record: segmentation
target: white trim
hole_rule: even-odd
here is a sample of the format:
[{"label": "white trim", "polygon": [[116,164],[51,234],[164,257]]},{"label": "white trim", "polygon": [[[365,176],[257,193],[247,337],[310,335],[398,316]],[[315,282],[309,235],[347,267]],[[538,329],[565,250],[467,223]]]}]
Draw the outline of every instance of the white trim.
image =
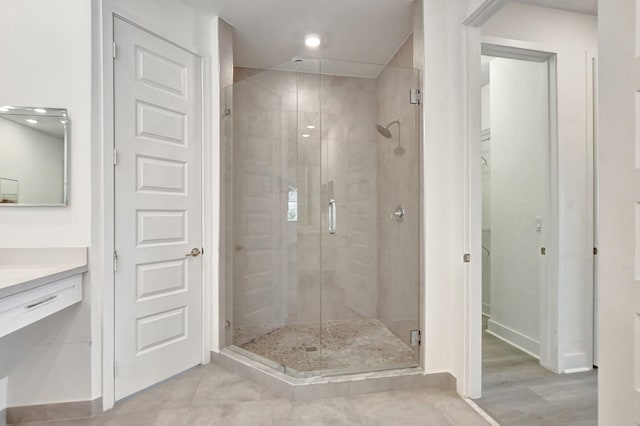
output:
[{"label": "white trim", "polygon": [[[101,69],[102,73],[99,77],[102,89],[101,139],[94,142],[93,148],[100,156],[102,184],[99,204],[93,220],[99,224],[98,234],[101,239],[101,256],[99,268],[103,271],[102,296],[102,398],[103,411],[112,408],[115,402],[115,381],[113,371],[115,347],[114,311],[115,307],[114,292],[114,274],[111,265],[114,248],[114,171],[112,161],[112,155],[114,147],[113,86],[113,68],[112,45],[114,39],[113,22],[116,16],[158,37],[192,53],[199,57],[202,69],[202,99],[203,153],[207,153],[206,145],[212,146],[211,123],[211,100],[209,80],[208,76],[211,71],[211,62],[208,54],[203,49],[184,40],[177,41],[161,27],[115,4],[115,0],[102,0],[101,28],[97,31],[101,41]],[[211,159],[207,156],[203,156],[203,245],[207,251],[203,260],[203,300],[202,323],[203,330],[202,351],[202,363],[208,363],[210,359],[211,331],[210,322],[212,306],[210,298],[212,285],[212,275],[211,268],[206,266],[210,253],[217,253],[217,248],[213,247],[213,235],[207,232],[212,228],[211,207],[207,203],[206,195],[212,190],[211,180],[206,179],[205,170],[212,168]],[[210,257],[214,262],[216,254]]]},{"label": "white trim", "polygon": [[506,4],[507,0],[485,0],[468,14],[467,17],[463,23],[466,26],[479,28],[491,18]]},{"label": "white trim", "polygon": [[470,253],[472,262],[464,264],[464,300],[465,318],[463,329],[465,342],[464,379],[460,388],[464,397],[480,398],[481,394],[482,368],[482,234],[482,227],[477,225],[477,219],[482,217],[482,172],[480,159],[482,155],[480,139],[481,133],[481,47],[481,29],[465,26],[463,29],[466,54],[463,62],[465,70],[464,91],[464,145],[464,235],[465,253]]},{"label": "white trim", "polygon": [[562,364],[563,366],[562,373],[568,374],[578,372],[589,371],[591,370],[590,365],[588,359],[588,354],[585,352],[578,352],[576,353],[568,353],[563,355],[563,360]]},{"label": "white trim", "polygon": [[487,333],[517,348],[538,359],[540,359],[539,355],[540,347],[540,342],[526,335],[493,320],[489,320],[488,325]]},{"label": "white trim", "polygon": [[464,288],[463,314],[465,318],[463,325],[463,376],[458,378],[459,382],[458,388],[461,396],[477,398],[481,397],[482,383],[482,268],[482,247],[481,216],[482,212],[481,169],[481,145],[480,141],[481,131],[481,65],[480,61],[482,38],[480,27],[500,10],[507,1],[501,0],[485,0],[480,3],[476,2],[472,4],[466,18],[460,26],[464,43],[463,61],[464,95],[463,146],[465,155],[464,200],[465,252],[471,254],[472,262],[465,267],[463,288]]}]

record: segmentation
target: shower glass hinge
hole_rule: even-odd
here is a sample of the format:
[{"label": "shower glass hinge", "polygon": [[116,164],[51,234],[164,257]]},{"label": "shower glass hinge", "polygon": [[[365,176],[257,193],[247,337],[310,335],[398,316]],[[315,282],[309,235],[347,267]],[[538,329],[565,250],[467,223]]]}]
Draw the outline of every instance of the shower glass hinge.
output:
[{"label": "shower glass hinge", "polygon": [[413,346],[417,346],[421,344],[421,334],[420,330],[411,330],[410,333],[410,345]]},{"label": "shower glass hinge", "polygon": [[471,257],[469,253],[465,253],[463,256],[463,262],[466,263],[470,263]]},{"label": "shower glass hinge", "polygon": [[230,321],[226,320],[225,323],[225,329],[229,329],[231,326],[231,325]]},{"label": "shower glass hinge", "polygon": [[119,258],[117,253],[118,252],[114,250],[113,255],[113,271],[116,272],[118,271],[118,264]]},{"label": "shower glass hinge", "polygon": [[420,89],[410,89],[410,103],[413,104],[421,104],[422,96]]},{"label": "shower glass hinge", "polygon": [[231,108],[228,108],[228,107],[224,109],[224,115],[226,116],[230,116],[232,111],[231,112]]}]

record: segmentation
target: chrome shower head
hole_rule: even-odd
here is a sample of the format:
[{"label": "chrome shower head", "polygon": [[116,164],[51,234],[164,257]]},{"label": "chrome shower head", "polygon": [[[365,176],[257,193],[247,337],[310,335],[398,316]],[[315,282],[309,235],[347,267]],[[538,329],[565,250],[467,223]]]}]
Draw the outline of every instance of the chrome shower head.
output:
[{"label": "chrome shower head", "polygon": [[392,135],[389,129],[393,124],[397,124],[400,125],[400,120],[396,120],[391,122],[385,127],[378,123],[376,126],[377,131],[383,136],[388,139],[389,139],[393,136]]},{"label": "chrome shower head", "polygon": [[377,124],[376,127],[377,131],[384,137],[389,139],[393,136],[392,135],[388,127],[384,127],[380,124]]}]

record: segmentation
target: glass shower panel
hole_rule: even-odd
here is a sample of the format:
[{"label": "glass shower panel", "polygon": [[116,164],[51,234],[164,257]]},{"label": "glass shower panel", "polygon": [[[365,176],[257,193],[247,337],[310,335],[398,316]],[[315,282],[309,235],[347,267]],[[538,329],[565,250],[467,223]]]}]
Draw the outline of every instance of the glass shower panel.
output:
[{"label": "glass shower panel", "polygon": [[420,106],[410,103],[410,90],[418,87],[417,72],[409,67],[382,66],[323,60],[321,66],[321,112],[322,122],[321,143],[322,181],[321,294],[320,298],[322,375],[409,367],[418,365],[418,350],[410,341],[411,330],[419,330],[419,248],[420,222],[419,169],[420,147],[417,129]]},{"label": "glass shower panel", "polygon": [[299,64],[291,62],[270,70],[234,69],[234,86],[225,90],[225,130],[233,129],[223,149],[226,167],[224,196],[226,307],[225,320],[230,322],[226,337],[231,349],[295,377],[311,375],[319,361],[319,296],[320,244],[319,240],[320,212],[320,141],[311,123],[319,121],[319,74],[308,70],[301,72]]}]

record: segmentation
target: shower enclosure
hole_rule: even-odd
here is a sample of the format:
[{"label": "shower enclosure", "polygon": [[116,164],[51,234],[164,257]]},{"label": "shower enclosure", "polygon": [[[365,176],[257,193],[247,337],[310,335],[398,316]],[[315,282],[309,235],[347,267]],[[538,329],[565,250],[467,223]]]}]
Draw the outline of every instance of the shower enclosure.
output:
[{"label": "shower enclosure", "polygon": [[224,89],[222,154],[224,163],[223,216],[224,263],[226,347],[296,378],[418,366],[419,360],[420,262],[419,105],[410,103],[410,90],[418,88],[418,72],[402,62],[402,50],[412,49],[408,42],[389,65],[382,66],[327,60],[299,59],[268,70],[234,68],[234,85]]}]

